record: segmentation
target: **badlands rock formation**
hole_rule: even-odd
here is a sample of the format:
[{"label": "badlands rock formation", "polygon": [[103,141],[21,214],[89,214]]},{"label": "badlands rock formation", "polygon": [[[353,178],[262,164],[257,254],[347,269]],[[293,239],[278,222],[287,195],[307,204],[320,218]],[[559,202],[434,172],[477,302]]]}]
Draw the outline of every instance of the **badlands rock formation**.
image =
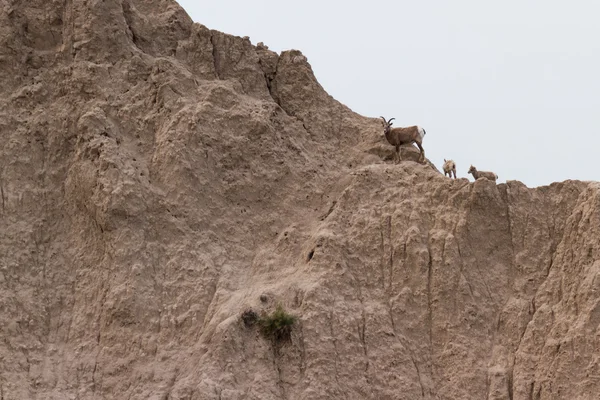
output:
[{"label": "badlands rock formation", "polygon": [[[515,400],[598,399],[600,383],[600,184],[573,180],[531,190],[517,181],[497,185],[486,181],[449,180],[432,167],[409,161],[394,165],[378,119],[359,116],[329,96],[317,82],[305,57],[297,50],[275,54],[266,47],[195,24],[172,0],[1,0],[0,9],[0,399],[511,399]],[[240,320],[243,311],[269,312],[279,303],[298,318],[289,343],[272,343]],[[429,134],[424,147],[435,146],[435,134]],[[419,153],[406,149],[405,161]]]}]

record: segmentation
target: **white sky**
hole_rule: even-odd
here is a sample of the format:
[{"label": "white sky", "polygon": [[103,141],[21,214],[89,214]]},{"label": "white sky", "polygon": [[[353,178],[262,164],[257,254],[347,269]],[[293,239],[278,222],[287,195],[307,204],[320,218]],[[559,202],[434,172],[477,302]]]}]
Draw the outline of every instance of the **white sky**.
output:
[{"label": "white sky", "polygon": [[422,125],[427,131],[424,142],[427,157],[441,169],[444,157],[456,160],[459,176],[473,178],[466,173],[471,163],[481,170],[491,170],[499,174],[499,182],[518,179],[531,187],[567,179],[600,180],[600,3],[596,0],[507,0],[495,2],[478,0],[431,1],[333,1],[217,0],[205,1],[179,0],[192,19],[210,28],[239,36],[249,36],[252,43],[264,42],[272,50],[299,49],[306,55],[319,81],[332,96],[360,114],[371,117],[395,117],[395,126]]}]

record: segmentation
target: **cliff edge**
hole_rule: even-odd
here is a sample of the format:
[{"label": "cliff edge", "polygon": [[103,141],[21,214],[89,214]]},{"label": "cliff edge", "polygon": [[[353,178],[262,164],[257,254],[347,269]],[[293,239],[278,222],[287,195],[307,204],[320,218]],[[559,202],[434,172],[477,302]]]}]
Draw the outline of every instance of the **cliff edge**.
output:
[{"label": "cliff edge", "polygon": [[[305,56],[297,49],[276,54],[264,46],[193,23],[184,10],[171,0],[33,1],[3,0],[0,7],[0,399],[507,399],[516,400],[595,399],[600,390],[600,183],[569,181],[531,189],[514,180],[504,184],[447,179],[429,164],[417,164],[415,150],[405,149],[404,163],[391,164],[392,149],[383,137],[380,121],[358,115],[328,95],[318,83]],[[271,342],[241,320],[243,311],[270,312],[279,304],[298,318],[288,343]],[[435,137],[426,136],[423,147],[435,146]]]}]

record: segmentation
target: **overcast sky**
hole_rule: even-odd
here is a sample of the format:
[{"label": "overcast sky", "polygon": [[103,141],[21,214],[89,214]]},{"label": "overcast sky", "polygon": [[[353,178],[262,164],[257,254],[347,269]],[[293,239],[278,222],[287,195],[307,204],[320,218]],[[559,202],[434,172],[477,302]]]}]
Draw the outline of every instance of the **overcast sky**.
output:
[{"label": "overcast sky", "polygon": [[423,142],[427,157],[440,168],[444,158],[456,160],[459,177],[466,177],[470,163],[482,170],[491,170],[499,174],[499,182],[518,180],[531,187],[569,179],[600,180],[600,3],[596,0],[561,1],[557,0],[509,0],[490,2],[478,0],[430,1],[322,1],[229,0],[207,1],[179,0],[194,21],[213,29],[240,36],[249,36],[252,43],[264,42],[273,51],[299,49],[306,55],[320,83],[335,98],[364,116],[395,118],[395,126],[421,125],[428,131]]}]

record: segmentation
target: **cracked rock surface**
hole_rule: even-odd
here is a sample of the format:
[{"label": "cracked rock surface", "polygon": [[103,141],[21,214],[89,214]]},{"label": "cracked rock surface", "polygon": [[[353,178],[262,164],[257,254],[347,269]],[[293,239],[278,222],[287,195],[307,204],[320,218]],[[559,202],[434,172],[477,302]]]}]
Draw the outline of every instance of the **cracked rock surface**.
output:
[{"label": "cracked rock surface", "polygon": [[[418,151],[404,147],[402,164],[391,164],[393,148],[385,141],[379,119],[360,116],[329,96],[315,78],[308,60],[298,49],[276,54],[264,46],[193,23],[181,7],[171,0],[33,0],[0,2],[0,355],[0,399],[495,399],[528,400],[595,399],[600,390],[600,183],[569,181],[531,189],[516,181],[500,184],[447,179],[430,164],[417,164]],[[244,311],[270,312],[279,304],[298,318],[289,343],[271,343],[240,319]],[[423,147],[436,144],[429,134]]]}]

